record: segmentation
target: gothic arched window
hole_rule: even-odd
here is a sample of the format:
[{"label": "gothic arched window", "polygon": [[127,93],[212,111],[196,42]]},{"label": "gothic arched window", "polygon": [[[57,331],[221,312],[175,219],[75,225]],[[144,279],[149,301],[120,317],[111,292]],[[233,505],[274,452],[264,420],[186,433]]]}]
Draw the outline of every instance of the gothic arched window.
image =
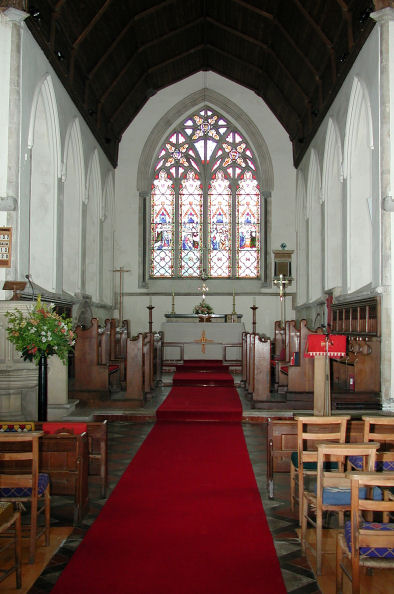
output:
[{"label": "gothic arched window", "polygon": [[155,278],[195,278],[205,274],[212,278],[259,278],[262,240],[260,223],[261,205],[260,187],[257,179],[253,153],[244,137],[223,117],[209,109],[204,109],[185,120],[182,125],[171,133],[164,142],[156,159],[151,194],[151,248],[150,277]]}]

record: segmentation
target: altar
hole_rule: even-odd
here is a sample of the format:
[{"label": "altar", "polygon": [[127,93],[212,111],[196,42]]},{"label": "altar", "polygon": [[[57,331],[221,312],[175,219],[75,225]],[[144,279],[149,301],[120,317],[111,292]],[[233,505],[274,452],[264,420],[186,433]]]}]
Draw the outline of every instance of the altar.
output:
[{"label": "altar", "polygon": [[[227,322],[228,316],[217,314],[209,322],[197,323],[192,322],[201,322],[199,316],[194,315],[171,318],[166,317],[167,321],[162,323],[161,330],[164,336],[163,349],[163,362],[173,362],[180,363],[184,360],[197,359],[216,359],[228,364],[240,364],[242,357],[242,334],[245,330],[243,322]],[[240,316],[235,319],[240,320]]]}]

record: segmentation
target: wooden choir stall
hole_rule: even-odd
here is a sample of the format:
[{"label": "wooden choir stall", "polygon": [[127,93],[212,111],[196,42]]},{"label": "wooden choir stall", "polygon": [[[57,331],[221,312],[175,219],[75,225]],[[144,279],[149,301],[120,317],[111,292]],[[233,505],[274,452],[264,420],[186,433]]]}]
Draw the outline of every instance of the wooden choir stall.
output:
[{"label": "wooden choir stall", "polygon": [[73,382],[73,390],[78,393],[78,399],[92,401],[92,394],[96,392],[102,401],[111,402],[116,393],[116,401],[126,403],[129,408],[141,406],[154,387],[156,380],[160,378],[161,366],[161,334],[141,333],[134,337],[129,337],[128,323],[124,321],[120,328],[115,319],[106,320],[104,327],[100,327],[97,318],[92,318],[90,328],[80,326],[76,328],[77,338],[75,347],[74,364],[75,376]]}]

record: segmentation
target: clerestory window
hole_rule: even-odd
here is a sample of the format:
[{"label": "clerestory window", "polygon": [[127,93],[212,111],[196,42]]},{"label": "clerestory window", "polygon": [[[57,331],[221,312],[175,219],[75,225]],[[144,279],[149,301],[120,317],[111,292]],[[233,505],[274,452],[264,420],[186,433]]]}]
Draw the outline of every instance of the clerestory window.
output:
[{"label": "clerestory window", "polygon": [[158,153],[151,193],[150,274],[151,278],[194,278],[206,275],[211,278],[236,278],[255,279],[261,276],[260,266],[262,245],[261,204],[260,185],[256,175],[255,157],[245,138],[227,119],[210,109],[204,109],[184,120],[182,125],[170,133]]}]

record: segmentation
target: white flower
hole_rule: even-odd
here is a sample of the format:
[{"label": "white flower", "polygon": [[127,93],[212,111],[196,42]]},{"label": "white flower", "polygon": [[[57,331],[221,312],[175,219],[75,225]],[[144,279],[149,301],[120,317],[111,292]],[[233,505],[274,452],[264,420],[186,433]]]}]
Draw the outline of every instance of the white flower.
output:
[{"label": "white flower", "polygon": [[42,342],[45,343],[46,341],[46,339],[44,335],[42,338]]}]

